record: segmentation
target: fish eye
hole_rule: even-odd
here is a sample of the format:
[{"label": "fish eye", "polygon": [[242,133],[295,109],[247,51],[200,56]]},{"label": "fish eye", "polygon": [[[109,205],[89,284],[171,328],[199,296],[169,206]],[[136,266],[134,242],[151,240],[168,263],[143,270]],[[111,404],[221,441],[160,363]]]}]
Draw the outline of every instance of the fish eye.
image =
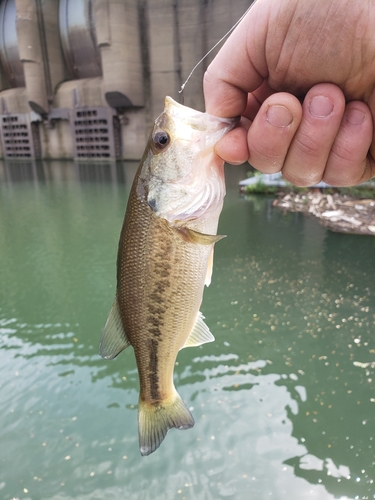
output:
[{"label": "fish eye", "polygon": [[170,137],[168,133],[164,131],[160,131],[155,133],[152,139],[153,139],[153,144],[158,151],[161,151],[165,149],[170,143]]}]

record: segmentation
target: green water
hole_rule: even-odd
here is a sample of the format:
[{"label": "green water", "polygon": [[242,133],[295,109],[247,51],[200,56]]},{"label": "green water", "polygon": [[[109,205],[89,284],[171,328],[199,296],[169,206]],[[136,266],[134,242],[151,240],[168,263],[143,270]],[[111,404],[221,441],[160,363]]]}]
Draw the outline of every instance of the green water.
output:
[{"label": "green water", "polygon": [[195,417],[195,428],[183,432],[172,430],[158,451],[144,459],[139,455],[137,431],[138,378],[131,348],[112,361],[103,361],[97,353],[100,334],[114,296],[117,242],[135,164],[91,166],[57,162],[34,165],[0,166],[0,499],[75,499],[200,500],[224,498],[237,499],[375,499],[375,363],[375,336],[374,280],[375,270],[375,238],[334,234],[299,214],[282,215],[267,197],[240,198],[236,186],[247,168],[228,168],[228,193],[218,232],[229,236],[216,245],[213,281],[205,293],[202,310],[217,342],[181,351],[175,370],[176,386]]}]

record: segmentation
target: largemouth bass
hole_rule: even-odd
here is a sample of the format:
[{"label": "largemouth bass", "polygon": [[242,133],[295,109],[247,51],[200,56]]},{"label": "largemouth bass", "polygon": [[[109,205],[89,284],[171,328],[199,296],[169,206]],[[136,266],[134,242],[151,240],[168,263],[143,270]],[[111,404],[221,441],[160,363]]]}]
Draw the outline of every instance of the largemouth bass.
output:
[{"label": "largemouth bass", "polygon": [[140,391],[138,412],[139,443],[141,455],[148,455],[158,448],[170,428],[185,429],[194,426],[194,419],[175,389],[173,381],[173,371],[178,351],[184,347],[200,345],[214,340],[199,311],[202,299],[204,285],[210,285],[214,244],[223,237],[215,235],[225,193],[223,162],[213,150],[217,141],[236,125],[236,119],[222,119],[185,107],[166,96],[164,112],[156,119],[130,193],[118,249],[116,296],[100,340],[100,355],[111,360],[129,345],[133,346],[140,379]]}]

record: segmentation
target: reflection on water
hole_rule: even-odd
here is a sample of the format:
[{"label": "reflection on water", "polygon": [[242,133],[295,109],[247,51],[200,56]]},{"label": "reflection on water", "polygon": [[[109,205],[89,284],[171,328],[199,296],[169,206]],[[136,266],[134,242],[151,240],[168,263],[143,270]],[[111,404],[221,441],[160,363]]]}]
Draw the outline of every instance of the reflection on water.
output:
[{"label": "reflection on water", "polygon": [[3,184],[10,184],[18,182],[32,182],[37,183],[45,181],[58,182],[67,180],[85,182],[108,183],[125,184],[127,174],[132,179],[139,162],[124,162],[107,160],[93,162],[85,161],[52,161],[54,162],[31,160],[6,160],[0,162],[0,182]]},{"label": "reflection on water", "polygon": [[217,342],[181,351],[175,370],[176,386],[195,416],[196,426],[185,433],[172,430],[158,452],[144,459],[139,455],[137,429],[138,379],[132,350],[128,349],[111,363],[98,356],[98,340],[114,295],[117,242],[135,163],[98,164],[59,162],[0,164],[0,497],[42,499],[215,499],[219,498],[330,499],[375,499],[374,416],[375,400],[374,329],[375,319],[373,286],[375,238],[329,233],[314,221],[296,213],[285,216],[272,207],[272,199],[260,197],[240,198],[235,185],[247,169],[228,168],[228,193],[219,231],[229,237],[216,244],[213,283],[206,291],[202,310]]},{"label": "reflection on water", "polygon": [[38,162],[30,160],[19,160],[17,161],[7,160],[0,163],[0,176],[1,182],[10,182],[10,183],[22,181],[36,181],[36,182],[45,180],[45,175],[44,166],[42,162]]}]

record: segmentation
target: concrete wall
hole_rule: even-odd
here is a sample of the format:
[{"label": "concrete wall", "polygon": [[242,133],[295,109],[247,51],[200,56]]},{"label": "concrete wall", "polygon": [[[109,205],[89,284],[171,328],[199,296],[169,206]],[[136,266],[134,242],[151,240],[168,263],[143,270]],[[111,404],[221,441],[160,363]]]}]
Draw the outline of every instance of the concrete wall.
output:
[{"label": "concrete wall", "polygon": [[[248,8],[251,2],[242,0],[149,0],[147,12],[149,28],[148,33],[149,40],[151,95],[151,113],[154,118],[162,111],[164,95],[171,95],[176,101],[180,98],[178,91],[195,65],[216,43],[226,33]],[[204,111],[204,104],[202,86],[203,74],[209,63],[217,52],[218,48],[204,60],[195,71],[184,91],[184,101],[185,105]]]},{"label": "concrete wall", "polygon": [[47,124],[40,124],[39,130],[40,134],[40,139],[43,153],[42,157],[45,159],[69,159],[73,157],[73,141],[70,126],[70,122],[66,120],[57,120],[52,128],[48,127]]},{"label": "concrete wall", "polygon": [[[102,72],[101,76],[75,80],[66,57],[66,53],[59,28],[59,1],[65,3],[70,0],[14,0],[17,10],[16,29],[19,45],[19,55],[25,72],[25,87],[9,88],[11,83],[4,68],[0,68],[0,113],[28,113],[32,110],[39,112],[38,124],[43,158],[71,158],[73,154],[73,140],[69,114],[75,107],[88,107],[103,106],[111,107],[121,121],[122,159],[140,159],[151,125],[163,108],[165,95],[169,95],[181,102],[181,97],[178,91],[194,66],[203,56],[231,27],[249,6],[250,0],[74,0],[82,2],[90,2],[95,40]],[[195,71],[184,91],[184,104],[199,110],[204,110],[202,83],[204,71],[214,56],[213,52]]]}]

